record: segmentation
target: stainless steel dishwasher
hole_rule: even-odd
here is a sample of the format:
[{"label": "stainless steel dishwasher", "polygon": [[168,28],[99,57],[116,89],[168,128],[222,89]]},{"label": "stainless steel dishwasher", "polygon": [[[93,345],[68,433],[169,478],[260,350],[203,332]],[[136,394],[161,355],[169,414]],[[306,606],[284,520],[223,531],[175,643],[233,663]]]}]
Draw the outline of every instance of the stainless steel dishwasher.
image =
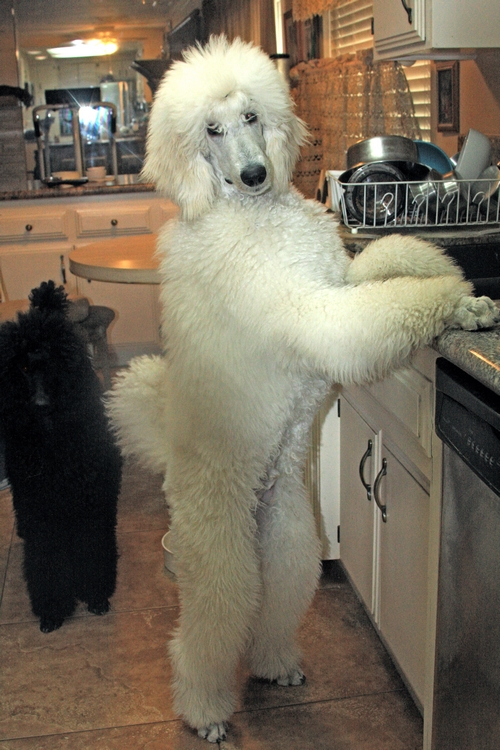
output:
[{"label": "stainless steel dishwasher", "polygon": [[436,432],[444,442],[443,475],[443,498],[438,599],[437,643],[432,743],[432,750],[498,750],[500,746],[500,397],[489,389],[444,359],[437,360],[436,386]]}]

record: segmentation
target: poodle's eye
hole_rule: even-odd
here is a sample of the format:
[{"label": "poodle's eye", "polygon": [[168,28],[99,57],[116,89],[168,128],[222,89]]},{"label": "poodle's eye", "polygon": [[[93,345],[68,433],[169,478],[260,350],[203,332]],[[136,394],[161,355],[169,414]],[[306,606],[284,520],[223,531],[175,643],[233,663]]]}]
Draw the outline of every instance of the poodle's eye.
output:
[{"label": "poodle's eye", "polygon": [[219,125],[214,123],[211,123],[207,125],[207,131],[209,135],[214,136],[218,136],[223,134],[223,131],[222,126]]},{"label": "poodle's eye", "polygon": [[252,112],[248,112],[243,115],[245,123],[252,123],[256,121],[257,120],[257,116],[256,114]]}]

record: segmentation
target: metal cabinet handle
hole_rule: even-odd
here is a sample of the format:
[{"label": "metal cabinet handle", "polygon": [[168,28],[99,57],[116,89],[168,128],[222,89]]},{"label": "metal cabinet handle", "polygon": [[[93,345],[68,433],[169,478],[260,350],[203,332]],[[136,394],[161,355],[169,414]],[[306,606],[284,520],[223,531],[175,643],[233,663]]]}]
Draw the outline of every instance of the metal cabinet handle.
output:
[{"label": "metal cabinet handle", "polygon": [[118,222],[118,220],[116,219],[112,219],[111,221],[111,225],[113,226],[117,226]]},{"label": "metal cabinet handle", "polygon": [[368,458],[372,456],[373,441],[370,438],[368,441],[367,448],[361,459],[359,466],[359,474],[360,480],[367,493],[367,497],[368,501],[371,501],[371,496],[372,490],[371,485],[366,482],[364,478],[364,470],[365,464]]},{"label": "metal cabinet handle", "polygon": [[410,25],[412,22],[412,8],[408,6],[406,0],[401,0],[403,6],[408,16],[408,21]]},{"label": "metal cabinet handle", "polygon": [[28,223],[25,227],[26,231],[30,232],[31,230],[32,232],[33,226],[34,225],[29,224]]},{"label": "metal cabinet handle", "polygon": [[387,506],[381,503],[379,495],[379,491],[380,483],[382,479],[387,473],[387,460],[383,457],[382,463],[382,467],[379,472],[374,482],[373,491],[373,496],[377,505],[381,512],[383,523],[387,522]]}]

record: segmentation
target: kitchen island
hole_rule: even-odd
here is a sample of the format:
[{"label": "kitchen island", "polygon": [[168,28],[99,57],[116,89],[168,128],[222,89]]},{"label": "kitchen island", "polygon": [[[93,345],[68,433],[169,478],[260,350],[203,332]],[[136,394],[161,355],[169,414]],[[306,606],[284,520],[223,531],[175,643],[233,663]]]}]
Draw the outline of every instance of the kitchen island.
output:
[{"label": "kitchen island", "polygon": [[0,296],[8,300],[27,299],[32,288],[49,279],[65,286],[68,292],[88,298],[91,303],[112,308],[115,312],[115,319],[107,332],[112,358],[117,365],[126,364],[132,356],[158,352],[160,348],[159,325],[158,284],[132,280],[140,283],[112,283],[100,280],[89,281],[71,274],[69,256],[75,250],[86,245],[111,239],[118,243],[139,244],[145,235],[154,236],[165,222],[176,215],[178,210],[174,204],[157,194],[153,185],[137,182],[137,175],[121,176],[117,183],[110,185],[90,182],[78,187],[47,187],[34,184],[30,190],[0,193],[0,250]]}]

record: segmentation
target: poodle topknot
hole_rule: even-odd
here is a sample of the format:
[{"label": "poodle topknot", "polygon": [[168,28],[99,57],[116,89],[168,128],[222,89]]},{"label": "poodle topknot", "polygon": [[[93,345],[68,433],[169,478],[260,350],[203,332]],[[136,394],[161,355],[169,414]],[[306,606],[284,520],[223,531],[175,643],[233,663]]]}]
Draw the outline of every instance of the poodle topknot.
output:
[{"label": "poodle topknot", "polygon": [[288,86],[271,59],[255,46],[237,39],[231,43],[224,37],[212,37],[204,48],[190,48],[184,54],[184,61],[176,61],[167,72],[157,91],[150,119],[145,163],[143,173],[144,178],[156,184],[156,188],[179,205],[184,218],[193,219],[209,210],[218,192],[218,186],[210,166],[207,127],[219,107],[237,99],[256,112],[262,125],[267,155],[272,163],[274,172],[273,189],[277,194],[287,192],[294,167],[302,145],[307,137],[307,130],[304,124],[294,113]]},{"label": "poodle topknot", "polygon": [[66,312],[69,306],[68,298],[63,286],[56,287],[53,281],[43,282],[39,287],[32,290],[29,296],[30,303],[32,308],[40,310],[41,312],[60,311]]}]

